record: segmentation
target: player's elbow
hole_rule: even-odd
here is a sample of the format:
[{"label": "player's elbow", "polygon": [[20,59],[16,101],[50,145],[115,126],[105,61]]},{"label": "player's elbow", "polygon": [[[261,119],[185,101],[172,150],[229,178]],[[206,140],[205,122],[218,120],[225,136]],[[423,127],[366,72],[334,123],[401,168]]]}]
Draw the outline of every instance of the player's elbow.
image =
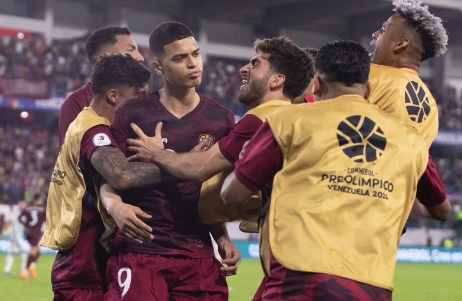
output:
[{"label": "player's elbow", "polygon": [[222,189],[221,192],[221,197],[224,203],[229,206],[238,203],[238,202],[235,197],[234,198],[232,192],[228,191],[231,189]]},{"label": "player's elbow", "polygon": [[432,218],[439,221],[443,222],[447,221],[452,211],[452,207],[447,198],[443,203],[437,206],[433,207],[428,207],[426,208]]}]

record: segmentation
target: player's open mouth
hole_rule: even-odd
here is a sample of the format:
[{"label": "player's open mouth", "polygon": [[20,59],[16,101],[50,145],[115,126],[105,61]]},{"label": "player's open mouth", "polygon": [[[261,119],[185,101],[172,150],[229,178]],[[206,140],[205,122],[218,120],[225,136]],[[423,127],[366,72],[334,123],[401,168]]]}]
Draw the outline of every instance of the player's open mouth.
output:
[{"label": "player's open mouth", "polygon": [[244,79],[242,81],[242,86],[241,84],[240,90],[242,90],[244,86],[248,84],[248,80]]}]

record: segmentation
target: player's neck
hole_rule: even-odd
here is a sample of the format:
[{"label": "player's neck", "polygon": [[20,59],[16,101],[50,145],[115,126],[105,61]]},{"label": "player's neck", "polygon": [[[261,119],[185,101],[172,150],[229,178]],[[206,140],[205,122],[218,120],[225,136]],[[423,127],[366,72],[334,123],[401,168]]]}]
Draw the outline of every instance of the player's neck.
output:
[{"label": "player's neck", "polygon": [[94,98],[90,104],[90,106],[95,112],[98,116],[106,118],[109,122],[111,122],[115,107],[111,106],[106,103],[102,101],[95,101],[95,99]]},{"label": "player's neck", "polygon": [[172,87],[166,84],[163,88],[159,90],[160,101],[168,111],[178,118],[180,118],[192,111],[200,102],[200,96],[196,93],[195,88],[187,88],[183,89],[176,87]]},{"label": "player's neck", "polygon": [[417,72],[418,72],[421,66],[421,61],[412,57],[408,56],[404,56],[406,57],[398,57],[394,62],[392,67],[399,68],[406,68],[414,70]]},{"label": "player's neck", "polygon": [[258,105],[259,105],[272,100],[281,100],[290,102],[292,101],[279,91],[275,91],[277,92],[269,92],[264,95]]}]

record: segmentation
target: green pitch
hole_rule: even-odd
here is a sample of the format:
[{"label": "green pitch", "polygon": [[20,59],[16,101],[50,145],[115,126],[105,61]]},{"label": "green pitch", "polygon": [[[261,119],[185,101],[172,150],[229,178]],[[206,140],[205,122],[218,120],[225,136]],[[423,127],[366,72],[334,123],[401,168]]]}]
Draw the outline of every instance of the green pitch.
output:
[{"label": "green pitch", "polygon": [[[393,301],[462,301],[462,265],[412,264],[398,264],[396,269],[395,278],[395,291],[393,295]],[[41,256],[37,264],[38,279],[30,279],[26,282],[19,278],[19,258],[16,257],[13,271],[17,276],[3,276],[3,268],[5,255],[0,255],[0,300],[5,301],[39,301],[52,300],[53,296],[51,289],[50,278],[51,268],[54,257],[49,255]],[[230,287],[230,301],[243,301],[250,300],[259,285],[263,275],[258,260],[244,260],[241,264],[238,275],[228,278],[228,282]]]}]

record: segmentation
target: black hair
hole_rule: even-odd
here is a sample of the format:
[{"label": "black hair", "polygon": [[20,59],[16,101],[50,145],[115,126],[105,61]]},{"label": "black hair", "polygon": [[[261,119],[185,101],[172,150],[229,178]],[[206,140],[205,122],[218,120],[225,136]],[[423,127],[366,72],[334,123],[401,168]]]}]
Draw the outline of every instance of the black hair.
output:
[{"label": "black hair", "polygon": [[149,38],[150,49],[153,55],[159,60],[165,52],[164,46],[179,40],[190,37],[194,37],[193,32],[184,24],[179,22],[173,21],[169,21],[161,24],[156,27],[152,32]]},{"label": "black hair", "polygon": [[[309,54],[312,60],[314,66],[316,58],[316,57],[318,53],[318,49],[314,48],[306,47],[302,49]],[[314,67],[311,74],[311,77],[314,77],[315,73]]]},{"label": "black hair", "polygon": [[292,99],[293,99],[302,94],[309,84],[314,75],[313,70],[313,61],[310,55],[305,51],[296,45],[287,37],[279,37],[275,38],[267,38],[262,40],[258,39],[255,41],[254,46],[256,52],[262,52],[269,55],[268,62],[269,62],[271,71],[282,74],[286,77],[283,90],[283,94]]},{"label": "black hair", "polygon": [[92,33],[87,39],[85,49],[87,58],[89,61],[91,66],[94,66],[102,49],[108,45],[114,45],[117,41],[117,35],[130,35],[131,33],[128,28],[120,27],[105,27],[107,28],[102,28]]},{"label": "black hair", "polygon": [[319,49],[316,59],[315,66],[316,72],[326,75],[325,80],[329,82],[341,82],[347,86],[351,86],[358,83],[363,84],[368,82],[368,80],[370,69],[370,58],[368,52],[363,46],[356,42],[347,40],[340,40],[328,43]]},{"label": "black hair", "polygon": [[34,202],[42,198],[44,196],[40,193],[36,193],[34,196],[33,200]]},{"label": "black hair", "polygon": [[92,90],[94,94],[105,93],[109,89],[115,86],[125,85],[131,87],[143,87],[149,80],[152,72],[130,55],[115,54],[106,56],[105,56],[96,62],[91,77]]}]

